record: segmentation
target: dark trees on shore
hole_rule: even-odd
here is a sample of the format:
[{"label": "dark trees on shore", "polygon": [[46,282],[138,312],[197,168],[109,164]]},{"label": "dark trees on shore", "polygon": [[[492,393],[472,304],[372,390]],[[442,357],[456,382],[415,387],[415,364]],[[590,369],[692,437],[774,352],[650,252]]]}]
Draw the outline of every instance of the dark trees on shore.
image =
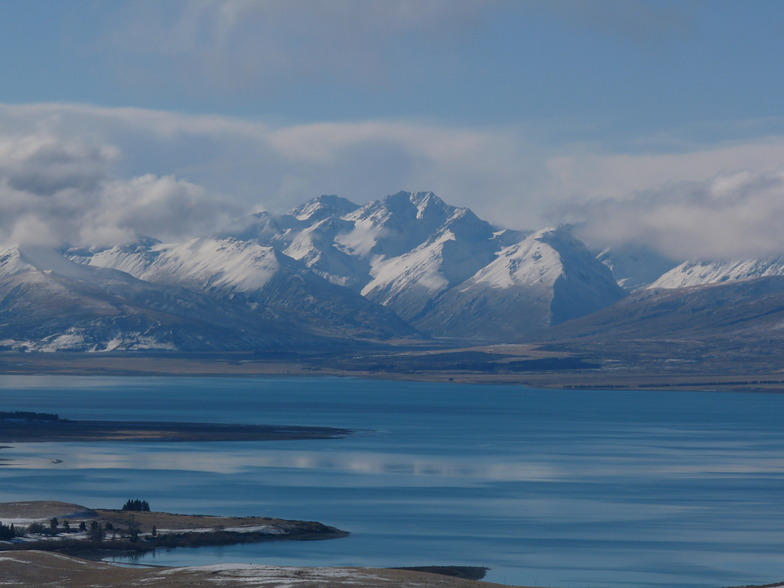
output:
[{"label": "dark trees on shore", "polygon": [[122,511],[150,511],[150,507],[148,502],[144,500],[131,500],[129,499],[122,508]]},{"label": "dark trees on shore", "polygon": [[0,540],[5,541],[11,540],[20,535],[16,530],[15,526],[13,523],[9,526],[0,523]]}]

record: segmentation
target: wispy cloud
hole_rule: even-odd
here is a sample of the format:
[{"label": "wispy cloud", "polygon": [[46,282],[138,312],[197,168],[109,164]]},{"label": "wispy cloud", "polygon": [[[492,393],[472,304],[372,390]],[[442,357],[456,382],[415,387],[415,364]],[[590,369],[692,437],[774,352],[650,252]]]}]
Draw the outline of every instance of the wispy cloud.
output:
[{"label": "wispy cloud", "polygon": [[528,9],[551,15],[572,26],[591,29],[601,34],[613,34],[625,40],[637,43],[684,35],[688,33],[692,26],[692,10],[700,3],[685,4],[681,2],[647,2],[643,0],[529,0],[526,4]]},{"label": "wispy cloud", "polygon": [[[186,0],[166,2],[128,3],[106,29],[99,43],[117,75],[133,84],[152,83],[169,87],[180,84],[220,94],[264,88],[272,90],[278,84],[310,80],[338,80],[342,83],[382,85],[408,45],[424,38],[432,48],[441,43],[449,46],[459,41],[460,33],[471,30],[497,2],[475,2],[468,0],[271,0]],[[416,62],[408,65],[416,70]]]}]

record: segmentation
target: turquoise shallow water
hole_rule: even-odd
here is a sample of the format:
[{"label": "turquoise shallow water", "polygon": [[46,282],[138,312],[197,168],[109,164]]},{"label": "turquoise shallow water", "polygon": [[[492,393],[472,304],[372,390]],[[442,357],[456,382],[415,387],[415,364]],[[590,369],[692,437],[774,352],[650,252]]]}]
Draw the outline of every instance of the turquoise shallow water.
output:
[{"label": "turquoise shallow water", "polygon": [[142,561],[166,566],[233,562],[302,565],[479,565],[492,567],[487,579],[497,582],[548,586],[713,587],[784,580],[784,492],[784,435],[781,431],[784,396],[754,394],[597,391],[544,391],[519,387],[375,381],[331,378],[128,378],[0,377],[1,410],[40,410],[75,419],[145,419],[339,426],[358,430],[349,439],[246,443],[120,443],[16,444],[0,451],[0,456],[14,461],[0,468],[1,500],[55,499],[117,509],[128,497],[148,500],[154,509],[188,513],[273,516],[320,521],[352,532],[348,539],[316,542],[287,542],[158,552]]}]

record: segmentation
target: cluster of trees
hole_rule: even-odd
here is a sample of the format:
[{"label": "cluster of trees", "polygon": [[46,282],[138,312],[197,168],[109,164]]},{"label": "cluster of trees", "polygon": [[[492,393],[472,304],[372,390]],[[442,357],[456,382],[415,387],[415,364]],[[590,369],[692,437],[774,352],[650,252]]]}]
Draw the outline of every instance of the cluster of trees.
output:
[{"label": "cluster of trees", "polygon": [[102,541],[105,537],[107,531],[114,531],[114,526],[109,521],[102,526],[99,522],[94,520],[89,523],[89,528],[85,521],[79,522],[78,527],[73,529],[69,521],[60,522],[56,517],[50,519],[48,526],[39,522],[35,522],[28,526],[24,532],[17,532],[17,536],[23,536],[25,533],[33,535],[55,535],[63,533],[89,532],[90,539],[97,541]]},{"label": "cluster of trees", "polygon": [[[117,531],[112,523],[107,521],[103,525],[95,519],[88,524],[84,521],[80,521],[77,528],[72,527],[69,521],[60,522],[55,516],[46,524],[42,522],[35,522],[24,528],[16,528],[14,524],[6,525],[0,522],[0,541],[8,541],[18,537],[23,537],[27,535],[47,535],[51,536],[70,533],[87,532],[90,540],[100,542],[106,538],[107,533],[112,533],[112,539]],[[120,533],[125,535],[132,541],[137,541],[139,536],[139,525],[131,519],[128,530],[119,529]],[[153,526],[152,535],[157,537],[157,529]]]},{"label": "cluster of trees", "polygon": [[[77,529],[72,528],[71,524],[68,520],[61,522],[55,517],[49,520],[48,526],[39,522],[35,522],[29,525],[25,531],[29,534],[41,534],[54,535],[60,533],[73,533],[77,532]],[[86,522],[79,522],[78,531],[86,531]]]},{"label": "cluster of trees", "polygon": [[9,526],[5,525],[0,522],[0,540],[7,541],[19,536],[23,535],[23,533],[16,530],[15,526],[13,523]]},{"label": "cluster of trees", "polygon": [[122,508],[122,511],[143,511],[150,512],[150,507],[148,502],[144,500],[131,500],[129,499]]},{"label": "cluster of trees", "polygon": [[[47,522],[34,522],[25,528],[17,529],[14,524],[6,525],[0,522],[0,541],[8,541],[17,537],[22,537],[26,535],[54,535],[70,533],[76,533],[77,529],[72,527],[70,522],[66,520],[61,522],[57,517],[53,517]],[[139,540],[140,526],[134,519],[134,515],[130,515],[130,519],[127,530],[115,529],[112,523],[107,521],[102,525],[95,519],[88,524],[82,520],[78,525],[78,532],[87,532],[90,539],[98,542],[103,541],[106,536],[107,532],[111,532],[113,539],[118,531],[133,542]],[[121,511],[140,512],[150,512],[150,506],[146,500],[127,500]],[[153,526],[152,535],[157,537],[157,528]]]}]

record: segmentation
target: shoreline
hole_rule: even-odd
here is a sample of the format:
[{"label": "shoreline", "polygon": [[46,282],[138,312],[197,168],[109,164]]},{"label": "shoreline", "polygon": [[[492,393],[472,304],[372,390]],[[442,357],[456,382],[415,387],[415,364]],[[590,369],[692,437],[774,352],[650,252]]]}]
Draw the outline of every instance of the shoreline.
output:
[{"label": "shoreline", "polygon": [[[52,501],[0,502],[0,520],[51,525],[56,518],[59,528],[84,526],[105,533],[107,537],[81,533],[82,540],[70,538],[29,541],[25,543],[0,541],[0,573],[5,581],[19,580],[18,585],[38,585],[93,586],[97,588],[114,588],[148,582],[174,587],[219,583],[227,588],[278,585],[307,581],[325,588],[362,585],[368,588],[413,588],[425,585],[437,585],[447,588],[466,588],[497,585],[480,581],[488,568],[473,566],[425,566],[390,568],[326,567],[292,567],[251,564],[225,564],[181,567],[116,565],[99,559],[112,555],[132,554],[157,548],[217,546],[241,542],[329,540],[348,536],[348,532],[311,521],[296,521],[263,517],[225,517],[209,515],[186,515],[151,511],[92,509],[77,504]],[[77,533],[63,531],[61,535],[73,535]]]},{"label": "shoreline", "polygon": [[95,442],[118,441],[149,442],[199,442],[296,440],[344,438],[351,434],[351,430],[331,427],[208,423],[140,421],[45,420],[0,419],[0,443],[29,442]]},{"label": "shoreline", "polygon": [[[245,564],[225,564],[189,567],[124,567],[49,552],[29,551],[12,553],[9,558],[6,551],[0,559],[0,573],[7,584],[17,586],[56,586],[106,588],[122,588],[140,585],[166,586],[170,588],[183,588],[195,586],[220,586],[224,588],[280,587],[296,585],[305,587],[336,588],[420,588],[424,586],[438,586],[442,588],[501,588],[500,584],[468,579],[455,575],[439,574],[439,567],[404,569],[348,567],[299,567]],[[469,574],[474,573],[473,567],[449,566],[452,571],[462,570]]]},{"label": "shoreline", "polygon": [[[544,350],[535,345],[515,344],[482,346],[457,349],[373,350],[366,354],[296,355],[285,357],[265,357],[248,353],[115,353],[103,355],[71,352],[25,353],[0,352],[0,375],[17,376],[64,375],[98,377],[330,377],[378,380],[491,385],[517,385],[543,389],[580,390],[640,390],[724,391],[761,393],[784,393],[784,369],[777,365],[751,366],[741,358],[715,365],[692,365],[663,357],[622,365],[611,359],[560,351]],[[574,361],[581,357],[600,366],[587,369]]]},{"label": "shoreline", "polygon": [[349,536],[349,532],[314,521],[300,521],[257,516],[229,517],[210,515],[190,515],[142,510],[94,509],[75,504],[52,501],[0,502],[0,522],[7,527],[14,525],[26,529],[21,536],[0,541],[0,551],[53,551],[82,557],[82,554],[101,554],[105,557],[112,554],[151,552],[158,548],[218,546],[271,541],[304,541],[337,539]]}]

